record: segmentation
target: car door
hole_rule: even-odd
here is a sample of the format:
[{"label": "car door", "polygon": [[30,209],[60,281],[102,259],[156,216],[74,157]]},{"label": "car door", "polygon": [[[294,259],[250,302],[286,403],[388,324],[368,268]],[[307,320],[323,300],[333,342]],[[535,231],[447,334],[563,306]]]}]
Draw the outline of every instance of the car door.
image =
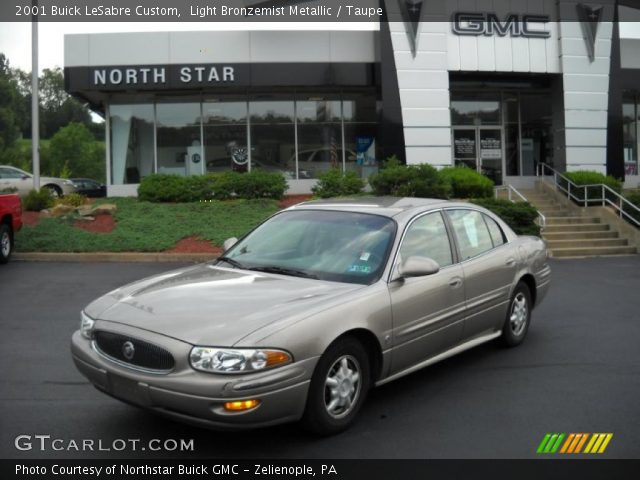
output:
[{"label": "car door", "polygon": [[463,341],[500,329],[505,319],[510,294],[517,268],[517,257],[512,245],[506,242],[506,238],[498,223],[486,214],[472,209],[450,209],[445,211],[453,232],[464,275],[465,293],[467,309],[463,333]]},{"label": "car door", "polygon": [[436,211],[419,216],[412,221],[406,229],[395,259],[394,270],[405,259],[411,256],[429,257],[439,263],[441,269],[436,273],[428,276],[398,279],[389,283],[389,291],[392,304],[393,326],[393,348],[391,364],[392,374],[404,370],[457,344],[460,340],[463,326],[465,301],[463,283],[463,270],[457,262],[442,211]]},{"label": "car door", "polygon": [[7,167],[0,167],[0,189],[11,188],[15,188],[20,196],[25,196],[32,187],[31,179],[29,177],[25,178],[25,174],[22,172],[13,168]]}]

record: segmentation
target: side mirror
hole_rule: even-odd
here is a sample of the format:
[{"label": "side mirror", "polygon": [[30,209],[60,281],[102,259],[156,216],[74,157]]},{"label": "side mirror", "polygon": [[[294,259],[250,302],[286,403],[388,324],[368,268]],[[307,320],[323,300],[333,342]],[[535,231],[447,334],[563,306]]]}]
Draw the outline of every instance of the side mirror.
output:
[{"label": "side mirror", "polygon": [[231,238],[226,239],[223,244],[223,251],[225,251],[225,252],[235,245],[238,241],[239,240],[235,237],[231,237]]},{"label": "side mirror", "polygon": [[402,262],[398,267],[396,278],[404,278],[428,276],[437,273],[440,269],[439,264],[431,258],[418,256],[411,256]]}]

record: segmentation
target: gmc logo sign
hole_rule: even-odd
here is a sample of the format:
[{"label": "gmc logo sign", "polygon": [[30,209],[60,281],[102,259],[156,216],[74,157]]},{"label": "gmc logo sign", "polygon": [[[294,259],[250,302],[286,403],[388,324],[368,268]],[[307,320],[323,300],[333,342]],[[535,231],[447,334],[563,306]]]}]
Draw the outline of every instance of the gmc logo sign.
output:
[{"label": "gmc logo sign", "polygon": [[490,36],[497,35],[501,37],[509,35],[513,37],[546,38],[550,38],[550,32],[545,30],[545,24],[550,21],[549,16],[545,15],[526,15],[510,14],[503,21],[495,13],[472,13],[458,12],[453,15],[452,24],[452,31],[458,35]]}]

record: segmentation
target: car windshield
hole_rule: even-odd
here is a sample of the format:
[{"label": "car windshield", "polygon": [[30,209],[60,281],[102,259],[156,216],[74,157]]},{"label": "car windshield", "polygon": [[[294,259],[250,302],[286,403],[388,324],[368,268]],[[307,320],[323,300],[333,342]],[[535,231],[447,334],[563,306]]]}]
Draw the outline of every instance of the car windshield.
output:
[{"label": "car windshield", "polygon": [[284,212],[273,217],[261,225],[236,244],[218,260],[218,264],[259,271],[332,281],[363,284],[371,284],[379,278],[384,268],[396,229],[395,221],[378,215],[336,211],[302,210]]}]

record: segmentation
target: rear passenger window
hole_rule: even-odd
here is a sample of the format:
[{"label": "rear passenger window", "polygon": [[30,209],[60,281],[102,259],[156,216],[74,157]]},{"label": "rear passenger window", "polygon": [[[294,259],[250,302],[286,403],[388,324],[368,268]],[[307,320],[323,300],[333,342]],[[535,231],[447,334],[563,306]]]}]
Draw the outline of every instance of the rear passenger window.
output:
[{"label": "rear passenger window", "polygon": [[461,255],[461,260],[465,260],[481,254],[493,248],[493,243],[489,231],[481,213],[473,210],[448,210],[447,213],[451,221]]},{"label": "rear passenger window", "polygon": [[506,239],[502,230],[496,221],[487,215],[483,215],[486,223],[489,230],[490,235],[493,242],[493,246],[496,247],[506,243]]},{"label": "rear passenger window", "polygon": [[403,259],[413,256],[420,256],[434,259],[442,268],[453,263],[451,248],[445,224],[441,213],[437,212],[422,216],[416,220],[409,226],[400,249],[400,254]]}]

